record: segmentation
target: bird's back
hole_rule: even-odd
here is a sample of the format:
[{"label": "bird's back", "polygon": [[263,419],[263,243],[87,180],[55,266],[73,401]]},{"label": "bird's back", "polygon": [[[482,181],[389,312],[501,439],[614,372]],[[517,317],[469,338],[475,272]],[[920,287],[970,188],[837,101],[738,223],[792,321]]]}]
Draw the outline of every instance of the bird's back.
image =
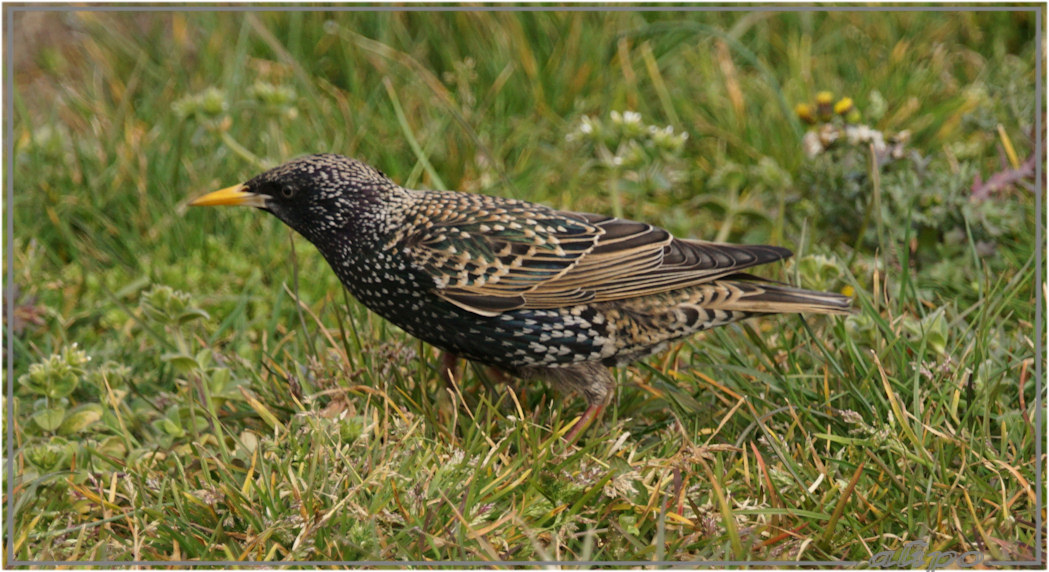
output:
[{"label": "bird's back", "polygon": [[667,343],[698,331],[758,314],[792,312],[846,313],[850,302],[847,297],[783,287],[742,273],[744,269],[786,258],[791,252],[781,247],[732,245],[677,239],[664,229],[643,223],[590,214],[559,211],[524,201],[454,192],[408,191],[411,200],[401,201],[388,219],[395,222],[376,247],[334,257],[351,257],[352,261],[328,259],[342,280],[362,303],[413,335],[445,350],[506,369],[597,361],[610,365],[628,362],[661,350]]}]

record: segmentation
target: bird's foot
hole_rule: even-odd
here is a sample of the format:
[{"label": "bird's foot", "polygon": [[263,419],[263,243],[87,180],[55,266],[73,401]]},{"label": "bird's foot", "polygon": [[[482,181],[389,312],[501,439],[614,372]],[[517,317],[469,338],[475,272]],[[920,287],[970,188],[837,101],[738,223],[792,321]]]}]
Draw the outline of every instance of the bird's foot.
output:
[{"label": "bird's foot", "polygon": [[598,417],[599,417],[605,406],[605,403],[592,403],[583,413],[569,432],[564,437],[565,441],[569,443],[574,443],[582,431],[586,428]]}]

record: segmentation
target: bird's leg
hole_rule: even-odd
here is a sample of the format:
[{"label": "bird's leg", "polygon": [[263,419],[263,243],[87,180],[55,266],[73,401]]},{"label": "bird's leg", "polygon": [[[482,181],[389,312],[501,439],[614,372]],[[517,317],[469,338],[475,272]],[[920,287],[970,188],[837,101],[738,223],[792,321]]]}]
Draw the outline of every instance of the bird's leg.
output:
[{"label": "bird's leg", "polygon": [[[456,382],[458,377],[458,364],[459,356],[454,353],[446,351],[442,351],[441,356],[441,376],[447,384],[452,384]],[[487,366],[486,370],[490,378],[494,381],[500,383],[509,383],[510,379],[509,375],[502,370],[494,366]]]},{"label": "bird's leg", "polygon": [[565,437],[566,441],[573,442],[592,421],[597,418],[614,395],[615,383],[608,367],[594,362],[585,362],[561,367],[533,367],[523,369],[520,373],[525,377],[540,377],[549,381],[561,391],[580,393],[589,405],[583,414]]},{"label": "bird's leg", "polygon": [[564,440],[569,443],[574,443],[582,431],[589,426],[594,419],[600,416],[605,406],[605,403],[591,403],[569,432],[565,435]]},{"label": "bird's leg", "polygon": [[459,355],[446,351],[442,351],[441,358],[441,369],[440,373],[442,378],[451,390],[456,383],[456,379],[458,375],[458,363]]},{"label": "bird's leg", "polygon": [[494,366],[489,366],[486,368],[489,376],[493,381],[500,383],[509,384],[510,382],[510,378],[508,374],[502,370]]}]

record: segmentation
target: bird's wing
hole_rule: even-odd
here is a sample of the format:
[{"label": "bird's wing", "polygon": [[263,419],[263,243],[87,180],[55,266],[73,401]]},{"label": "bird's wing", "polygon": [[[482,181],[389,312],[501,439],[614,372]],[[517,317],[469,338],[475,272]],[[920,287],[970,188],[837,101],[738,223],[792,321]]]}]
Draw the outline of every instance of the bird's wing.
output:
[{"label": "bird's wing", "polygon": [[415,230],[404,239],[403,250],[413,264],[434,279],[438,295],[463,308],[482,315],[495,315],[508,310],[527,306],[525,295],[565,274],[596,246],[604,230],[582,217],[571,217],[547,207],[526,202],[475,195],[429,192],[421,205],[416,210],[418,217],[412,226]]},{"label": "bird's wing", "polygon": [[554,279],[547,281],[525,294],[526,306],[538,308],[563,306],[577,300],[599,302],[624,299],[659,293],[699,284],[738,273],[747,268],[787,258],[793,254],[787,249],[773,246],[724,244],[674,238],[668,231],[648,224],[598,215],[577,214],[604,231],[596,246],[568,271]]},{"label": "bird's wing", "polygon": [[668,231],[648,224],[599,215],[558,211],[532,203],[472,195],[428,193],[428,207],[419,209],[425,220],[406,241],[404,250],[413,264],[434,278],[437,295],[473,313],[492,316],[518,308],[554,308],[584,303],[624,299],[672,290],[724,277],[750,267],[789,257],[792,252],[780,247],[731,245],[676,239]]}]

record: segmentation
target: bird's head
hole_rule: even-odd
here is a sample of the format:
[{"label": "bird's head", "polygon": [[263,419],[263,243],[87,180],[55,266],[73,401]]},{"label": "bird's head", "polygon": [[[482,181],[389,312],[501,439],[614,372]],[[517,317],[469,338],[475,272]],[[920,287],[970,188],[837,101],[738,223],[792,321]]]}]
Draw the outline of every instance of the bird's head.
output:
[{"label": "bird's head", "polygon": [[331,238],[381,222],[382,211],[389,198],[400,189],[381,172],[357,160],[334,154],[319,154],[299,158],[265,172],[244,183],[206,194],[190,202],[190,206],[208,206],[231,205],[256,207],[270,212],[318,246]]}]

